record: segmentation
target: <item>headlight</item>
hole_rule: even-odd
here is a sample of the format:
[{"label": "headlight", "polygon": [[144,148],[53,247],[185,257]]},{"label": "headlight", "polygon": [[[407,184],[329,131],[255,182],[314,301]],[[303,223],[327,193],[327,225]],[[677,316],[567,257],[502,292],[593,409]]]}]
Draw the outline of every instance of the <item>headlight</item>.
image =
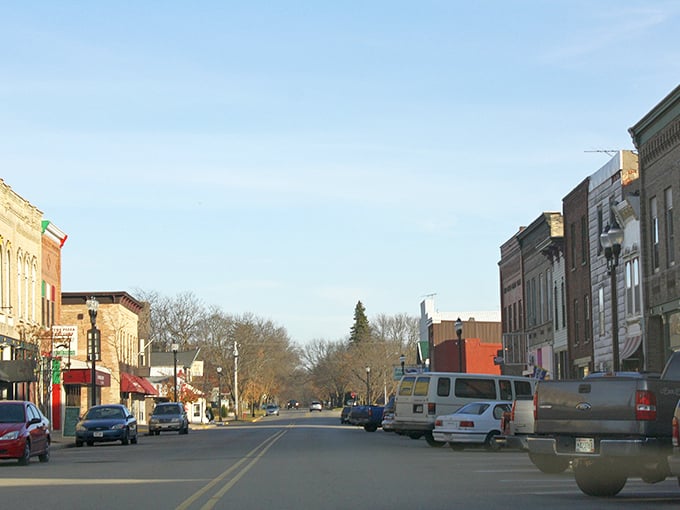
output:
[{"label": "headlight", "polygon": [[121,424],[115,424],[110,428],[113,430],[119,430],[125,428],[125,424],[119,423]]},{"label": "headlight", "polygon": [[87,429],[84,425],[80,424],[77,424],[76,427],[76,431],[78,431],[83,432],[87,430]]},{"label": "headlight", "polygon": [[149,423],[151,424],[155,424],[158,423],[159,420],[156,418],[151,418]]},{"label": "headlight", "polygon": [[11,431],[13,432],[9,432],[0,438],[0,440],[14,440],[18,438],[19,436],[19,431]]}]

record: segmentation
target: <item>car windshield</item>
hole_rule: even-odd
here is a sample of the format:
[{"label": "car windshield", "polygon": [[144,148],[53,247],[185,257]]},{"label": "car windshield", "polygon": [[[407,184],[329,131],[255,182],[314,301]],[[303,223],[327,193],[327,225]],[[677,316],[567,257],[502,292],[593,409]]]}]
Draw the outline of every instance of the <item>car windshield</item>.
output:
[{"label": "car windshield", "polygon": [[24,408],[22,404],[16,403],[18,404],[8,404],[0,406],[0,423],[20,423],[26,421],[25,417]]},{"label": "car windshield", "polygon": [[173,415],[180,414],[180,413],[178,406],[160,406],[156,407],[153,413],[155,415]]},{"label": "car windshield", "polygon": [[89,420],[96,419],[125,419],[125,414],[121,408],[115,407],[101,407],[89,410],[85,418]]}]

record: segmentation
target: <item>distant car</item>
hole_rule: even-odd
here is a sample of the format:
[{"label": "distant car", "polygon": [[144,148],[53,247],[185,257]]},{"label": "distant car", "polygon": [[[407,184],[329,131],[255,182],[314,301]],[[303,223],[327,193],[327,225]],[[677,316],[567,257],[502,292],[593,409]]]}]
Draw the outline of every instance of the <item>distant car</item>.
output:
[{"label": "distant car", "polygon": [[34,404],[28,401],[10,400],[0,401],[0,459],[17,459],[19,464],[26,465],[30,462],[31,457],[38,455],[40,462],[48,462],[50,457],[50,445],[51,441],[48,421]]},{"label": "distant car", "polygon": [[280,409],[278,405],[272,404],[268,404],[265,409],[265,416],[269,416],[274,415],[279,416]]},{"label": "distant car", "polygon": [[161,431],[176,431],[182,434],[188,434],[189,430],[189,423],[187,414],[183,404],[174,402],[164,402],[156,405],[152,414],[149,420],[149,433],[152,435],[159,435]]},{"label": "distant car", "polygon": [[296,400],[289,400],[286,405],[287,409],[299,409],[299,402]]},{"label": "distant car", "polygon": [[383,431],[390,432],[394,431],[394,421],[395,401],[395,397],[391,397],[387,403],[384,407],[381,426]]},{"label": "distant car", "polygon": [[315,401],[317,400],[313,401],[312,401],[310,405],[310,412],[316,411],[320,411],[320,413],[323,409],[322,403],[319,401]]},{"label": "distant car", "polygon": [[511,412],[512,401],[494,401],[492,402],[473,402],[462,407],[452,414],[436,417],[433,433],[434,440],[448,443],[453,450],[461,450],[466,445],[482,445],[488,450],[497,450],[499,446],[493,438],[501,433],[501,420],[504,412]]},{"label": "distant car", "polygon": [[105,442],[120,441],[124,445],[137,443],[138,435],[137,422],[135,418],[125,406],[120,404],[106,404],[91,407],[76,425],[75,434],[75,446],[80,447],[85,443],[89,446],[93,446],[95,442]]}]

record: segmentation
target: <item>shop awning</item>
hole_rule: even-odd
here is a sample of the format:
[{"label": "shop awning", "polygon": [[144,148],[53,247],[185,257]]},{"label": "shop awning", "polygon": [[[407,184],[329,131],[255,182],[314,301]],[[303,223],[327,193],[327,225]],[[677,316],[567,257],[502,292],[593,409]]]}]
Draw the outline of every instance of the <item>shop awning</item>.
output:
[{"label": "shop awning", "polygon": [[642,341],[642,333],[641,328],[638,324],[634,324],[629,327],[627,332],[625,335],[623,344],[621,347],[619,356],[622,361],[632,356],[638,349]]},{"label": "shop awning", "polygon": [[[81,385],[85,386],[91,384],[91,369],[72,369],[63,371],[63,384]],[[102,387],[111,387],[111,378],[110,374],[96,369],[96,385]]]},{"label": "shop awning", "polygon": [[158,393],[152,385],[143,378],[129,373],[121,372],[121,380],[120,391],[126,393],[136,393],[146,395],[158,395]]},{"label": "shop awning", "polygon": [[12,383],[19,382],[33,382],[37,380],[36,373],[36,360],[2,360],[0,363],[0,381]]}]

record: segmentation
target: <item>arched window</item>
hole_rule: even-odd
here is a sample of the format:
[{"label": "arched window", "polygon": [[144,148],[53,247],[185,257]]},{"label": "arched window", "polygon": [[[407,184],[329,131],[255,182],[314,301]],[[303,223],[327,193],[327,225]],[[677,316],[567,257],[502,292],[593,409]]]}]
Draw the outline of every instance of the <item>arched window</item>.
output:
[{"label": "arched window", "polygon": [[21,318],[23,310],[22,280],[23,256],[22,252],[19,250],[17,254],[16,277],[17,308],[16,315]]}]

